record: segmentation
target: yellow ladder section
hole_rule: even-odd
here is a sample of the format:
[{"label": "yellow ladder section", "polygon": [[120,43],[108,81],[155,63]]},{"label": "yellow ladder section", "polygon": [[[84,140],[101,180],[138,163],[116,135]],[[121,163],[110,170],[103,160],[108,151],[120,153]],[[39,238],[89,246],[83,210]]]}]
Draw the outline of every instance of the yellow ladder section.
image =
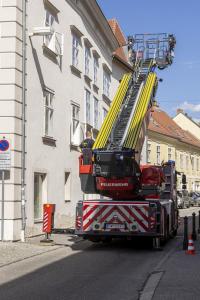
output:
[{"label": "yellow ladder section", "polygon": [[93,149],[98,149],[103,148],[105,147],[112,129],[114,123],[117,118],[118,115],[123,101],[128,89],[129,84],[131,77],[132,73],[129,73],[124,75],[121,82],[119,86],[116,94],[113,100],[110,108],[105,118],[97,137],[95,142],[93,146]]},{"label": "yellow ladder section", "polygon": [[155,85],[157,78],[155,73],[150,73],[148,76],[146,83],[143,88],[141,92],[135,112],[135,113],[129,127],[128,131],[127,136],[123,145],[124,147],[132,149],[135,149],[137,144],[138,139],[141,129],[144,118],[146,113],[148,109],[148,105],[152,94],[153,89]]}]

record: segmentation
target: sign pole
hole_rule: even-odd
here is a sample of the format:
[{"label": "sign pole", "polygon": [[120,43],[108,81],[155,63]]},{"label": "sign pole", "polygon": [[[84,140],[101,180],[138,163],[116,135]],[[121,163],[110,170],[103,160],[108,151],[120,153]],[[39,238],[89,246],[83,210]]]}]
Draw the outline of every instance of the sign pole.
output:
[{"label": "sign pole", "polygon": [[2,205],[1,210],[2,208],[1,221],[1,240],[3,243],[4,239],[4,186],[5,172],[6,171],[2,170]]}]

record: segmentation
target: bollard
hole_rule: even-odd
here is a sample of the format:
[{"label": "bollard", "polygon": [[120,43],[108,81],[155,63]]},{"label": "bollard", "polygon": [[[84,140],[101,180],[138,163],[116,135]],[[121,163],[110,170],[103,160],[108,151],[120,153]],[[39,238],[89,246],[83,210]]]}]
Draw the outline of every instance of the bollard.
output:
[{"label": "bollard", "polygon": [[199,212],[199,220],[198,224],[199,222],[198,227],[199,225],[198,230],[198,234],[200,234],[200,210]]},{"label": "bollard", "polygon": [[187,250],[188,248],[188,218],[186,215],[184,218],[184,233],[183,246],[183,250]]},{"label": "bollard", "polygon": [[53,228],[54,222],[54,216],[55,208],[55,204],[44,204],[43,207],[43,231],[45,234],[45,238],[40,241],[40,242],[45,243],[52,243],[53,241],[49,236],[51,233]]},{"label": "bollard", "polygon": [[194,213],[192,213],[192,238],[194,242],[197,238],[196,229],[196,214]]}]

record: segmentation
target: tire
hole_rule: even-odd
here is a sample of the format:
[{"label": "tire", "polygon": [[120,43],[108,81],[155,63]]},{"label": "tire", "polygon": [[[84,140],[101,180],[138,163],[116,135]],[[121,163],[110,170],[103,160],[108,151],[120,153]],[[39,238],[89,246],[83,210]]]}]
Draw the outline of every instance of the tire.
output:
[{"label": "tire", "polygon": [[101,241],[99,237],[91,237],[89,238],[88,239],[88,240],[94,243],[99,243]]}]

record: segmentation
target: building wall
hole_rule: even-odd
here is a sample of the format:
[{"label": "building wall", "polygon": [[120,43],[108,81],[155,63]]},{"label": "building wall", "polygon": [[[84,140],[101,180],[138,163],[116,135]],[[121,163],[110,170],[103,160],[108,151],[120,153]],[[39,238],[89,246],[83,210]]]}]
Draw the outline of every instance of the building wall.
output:
[{"label": "building wall", "polygon": [[9,240],[16,239],[21,226],[21,203],[20,205],[21,197],[21,136],[22,132],[21,123],[22,99],[22,0],[2,0],[0,3],[0,26],[1,30],[0,37],[0,104],[0,139],[4,136],[10,140],[11,146],[11,171],[6,173],[5,187],[4,232],[4,239]]},{"label": "building wall", "polygon": [[[43,47],[43,38],[38,36],[30,37],[28,43],[27,66],[28,75],[27,76],[27,165],[26,178],[27,186],[26,190],[27,200],[27,229],[26,234],[31,235],[41,233],[41,220],[34,221],[34,173],[46,174],[44,188],[43,202],[56,203],[55,222],[55,227],[60,228],[64,228],[74,226],[75,207],[78,200],[83,198],[80,186],[78,163],[78,158],[80,154],[77,150],[77,142],[74,144],[71,139],[72,114],[71,107],[72,102],[77,104],[80,108],[80,141],[83,139],[85,130],[93,127],[93,120],[90,124],[86,124],[85,89],[89,91],[91,95],[91,119],[93,119],[93,97],[97,98],[99,102],[99,128],[103,120],[103,108],[107,110],[116,91],[121,76],[125,71],[121,68],[113,73],[112,54],[114,50],[114,42],[109,41],[111,33],[105,33],[96,21],[99,11],[89,12],[86,4],[92,1],[86,1],[85,4],[81,1],[60,1],[52,0],[51,3],[59,10],[55,27],[58,32],[64,34],[64,53],[61,64],[59,58],[47,52]],[[53,115],[53,139],[48,139],[44,141],[44,87],[48,88],[54,92]],[[33,27],[39,26],[43,26],[45,15],[45,7],[42,0],[29,1],[28,10],[28,32],[32,31]],[[72,35],[74,32],[80,34],[79,63],[78,70],[72,69]],[[91,71],[89,80],[84,77],[84,61],[85,41],[90,44],[91,56],[90,65]],[[104,69],[110,73],[111,79],[110,96],[106,98],[103,94],[103,75]],[[97,88],[93,84],[93,65],[92,63],[93,53],[98,53],[99,57],[98,60],[99,64]],[[70,199],[64,199],[65,190],[64,184],[65,176],[65,172],[69,172],[71,177],[71,184]],[[98,132],[94,129],[94,135]]]},{"label": "building wall", "polygon": [[[170,159],[175,161],[177,171],[186,174],[188,183],[187,187],[189,191],[200,191],[200,149],[197,148],[191,145],[185,144],[178,141],[172,138],[156,133],[152,131],[148,131],[148,144],[151,145],[149,150],[150,150],[149,156],[150,158],[148,163],[158,165],[156,164],[161,164],[162,161],[167,161]],[[178,188],[181,189],[181,176],[178,176]],[[159,156],[157,146],[160,146],[160,161],[156,158]],[[194,167],[192,167],[192,157],[194,160]],[[169,147],[171,150],[171,154],[169,157]],[[188,163],[187,165],[186,158],[188,158]]]},{"label": "building wall", "polygon": [[[55,219],[55,227],[66,228],[74,225],[75,207],[78,200],[83,198],[80,186],[78,163],[79,152],[77,147],[84,137],[86,129],[91,129],[95,137],[103,121],[105,110],[108,110],[121,78],[127,69],[112,60],[112,53],[119,46],[115,37],[105,18],[94,0],[63,0],[59,1],[53,0],[36,0],[27,2],[27,29],[26,100],[26,176],[25,180],[26,188],[26,236],[40,234],[42,226],[42,212],[39,218],[34,219],[34,194],[39,195],[40,206],[47,202],[56,204]],[[0,0],[0,7],[1,38],[0,49],[0,137],[5,136],[11,140],[12,168],[6,178],[5,195],[5,240],[16,240],[20,238],[21,224],[21,164],[22,142],[22,25],[22,0]],[[56,50],[52,51],[51,43],[47,48],[44,44],[45,38],[38,35],[31,35],[35,27],[44,27],[47,9],[55,18],[52,27],[59,42],[55,46],[61,46],[61,34],[64,38],[63,57],[55,55]],[[50,93],[53,98],[52,106],[50,111],[53,112],[53,126],[51,134],[45,134],[45,93]],[[79,37],[79,64],[76,68],[72,67],[72,53],[73,33]],[[75,102],[79,110],[79,126],[72,137],[72,106]],[[85,92],[86,88],[90,92],[91,102],[90,111],[91,121],[86,125],[86,116],[87,112],[85,100]],[[103,87],[103,75],[105,70],[110,77],[110,95],[106,97]],[[90,71],[89,76],[85,76],[85,52],[86,44],[90,51]],[[98,56],[98,81],[94,86],[93,56]],[[98,126],[94,129],[94,96],[98,101]],[[41,194],[37,193],[34,174],[39,178],[42,189]],[[65,174],[70,174],[70,180],[65,184]]]},{"label": "building wall", "polygon": [[200,139],[200,127],[191,120],[186,116],[185,117],[184,113],[178,113],[173,119],[181,128],[188,131],[193,134],[196,138]]}]

